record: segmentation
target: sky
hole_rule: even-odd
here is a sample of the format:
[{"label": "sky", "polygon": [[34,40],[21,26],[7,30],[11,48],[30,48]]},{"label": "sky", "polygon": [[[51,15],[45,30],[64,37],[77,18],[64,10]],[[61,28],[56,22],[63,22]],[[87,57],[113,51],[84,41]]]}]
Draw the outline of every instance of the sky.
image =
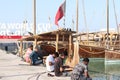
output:
[{"label": "sky", "polygon": [[[86,28],[84,16],[87,16],[86,17],[86,22],[89,33],[90,32],[100,31],[102,29],[106,29],[107,24],[106,19],[106,0],[84,0],[79,0],[79,27],[79,32],[86,32]],[[33,22],[32,9],[32,4],[33,0],[0,0],[0,23],[6,23],[4,24],[13,23],[23,23],[23,21],[27,20],[28,25],[29,24]],[[64,1],[65,0],[36,0],[36,17],[37,23],[35,24],[52,24],[50,28],[46,31],[49,31],[54,30],[58,28],[54,23],[55,16],[59,7]],[[74,30],[76,30],[76,0],[66,0],[66,11],[65,24],[65,28],[71,28]],[[110,29],[116,29],[116,21],[113,6],[113,0],[109,0],[109,25]],[[118,24],[120,24],[120,5],[120,0],[114,0],[115,2],[116,11],[117,15]],[[64,28],[63,21],[64,23],[63,18],[59,21],[59,25]],[[27,30],[23,31],[26,32],[31,31],[28,26]],[[83,1],[84,1],[84,10],[83,7]],[[85,10],[85,15],[83,13]],[[15,29],[11,30],[14,31]],[[74,21],[74,23],[71,22]],[[50,21],[49,19],[50,16]],[[41,29],[40,27],[39,30]],[[44,29],[43,32],[45,31]],[[38,32],[39,34],[39,31]]]}]

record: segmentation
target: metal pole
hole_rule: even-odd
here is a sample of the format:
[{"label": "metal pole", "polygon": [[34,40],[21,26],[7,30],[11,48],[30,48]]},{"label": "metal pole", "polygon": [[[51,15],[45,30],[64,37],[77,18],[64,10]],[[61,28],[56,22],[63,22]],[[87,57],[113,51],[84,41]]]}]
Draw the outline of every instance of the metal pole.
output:
[{"label": "metal pole", "polygon": [[66,19],[65,21],[66,15],[66,0],[65,1],[65,5],[64,9],[65,11],[64,18],[64,22],[63,23],[65,29],[66,24],[65,23]]},{"label": "metal pole", "polygon": [[78,12],[79,12],[78,8],[79,4],[78,0],[76,0],[76,31],[78,35],[78,15],[79,17]]},{"label": "metal pole", "polygon": [[109,40],[108,42],[109,38],[109,0],[107,0],[107,49],[109,49]]},{"label": "metal pole", "polygon": [[33,0],[33,28],[34,32],[33,30],[34,36],[34,40],[35,38],[34,43],[34,48],[35,48],[37,44],[36,33],[36,0]]},{"label": "metal pole", "polygon": [[33,25],[34,35],[36,35],[36,0],[33,0]]},{"label": "metal pole", "polygon": [[65,29],[65,15],[63,20],[64,20],[63,24]]}]

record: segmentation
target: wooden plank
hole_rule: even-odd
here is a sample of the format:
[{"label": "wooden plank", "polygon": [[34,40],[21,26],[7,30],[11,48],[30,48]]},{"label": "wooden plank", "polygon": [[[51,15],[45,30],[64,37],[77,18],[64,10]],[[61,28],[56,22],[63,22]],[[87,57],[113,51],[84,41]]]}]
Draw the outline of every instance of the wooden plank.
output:
[{"label": "wooden plank", "polygon": [[59,38],[59,34],[57,32],[56,37],[56,52],[58,52],[58,46]]},{"label": "wooden plank", "polygon": [[19,56],[22,57],[23,57],[23,41],[21,39],[20,44],[20,51]]},{"label": "wooden plank", "polygon": [[69,37],[69,46],[68,57],[71,63],[71,61],[72,49],[72,45],[73,43],[72,38],[72,34],[70,34]]}]

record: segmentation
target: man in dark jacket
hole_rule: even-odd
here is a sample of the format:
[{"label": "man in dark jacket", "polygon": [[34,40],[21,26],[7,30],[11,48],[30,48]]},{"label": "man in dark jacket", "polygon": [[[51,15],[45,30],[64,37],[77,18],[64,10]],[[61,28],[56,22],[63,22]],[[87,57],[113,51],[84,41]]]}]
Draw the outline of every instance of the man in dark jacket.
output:
[{"label": "man in dark jacket", "polygon": [[69,73],[67,72],[65,72],[65,68],[69,68],[69,66],[65,66],[63,65],[63,61],[65,58],[66,57],[64,53],[61,53],[60,56],[55,59],[54,68],[55,76],[69,76]]},{"label": "man in dark jacket", "polygon": [[83,62],[78,63],[74,68],[71,75],[71,80],[92,80],[89,75],[88,72],[88,67],[89,59],[88,58],[85,58],[84,57]]},{"label": "man in dark jacket", "polygon": [[37,46],[31,54],[30,53],[31,65],[36,65],[44,63],[43,62],[43,60],[39,57],[38,48]]}]

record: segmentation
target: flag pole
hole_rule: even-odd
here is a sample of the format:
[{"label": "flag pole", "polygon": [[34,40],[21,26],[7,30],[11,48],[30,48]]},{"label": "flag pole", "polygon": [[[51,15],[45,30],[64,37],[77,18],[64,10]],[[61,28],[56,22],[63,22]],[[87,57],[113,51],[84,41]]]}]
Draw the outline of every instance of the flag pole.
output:
[{"label": "flag pole", "polygon": [[34,39],[34,48],[35,48],[37,44],[36,33],[36,0],[33,0],[33,27]]},{"label": "flag pole", "polygon": [[66,26],[65,21],[65,14],[64,17],[64,22],[63,23],[65,29],[65,24]]},{"label": "flag pole", "polygon": [[65,12],[66,14],[66,0],[65,0],[65,4],[64,11],[65,9],[64,18],[64,23],[63,24],[65,29],[66,24],[65,23],[66,19],[65,21],[66,16]]}]

